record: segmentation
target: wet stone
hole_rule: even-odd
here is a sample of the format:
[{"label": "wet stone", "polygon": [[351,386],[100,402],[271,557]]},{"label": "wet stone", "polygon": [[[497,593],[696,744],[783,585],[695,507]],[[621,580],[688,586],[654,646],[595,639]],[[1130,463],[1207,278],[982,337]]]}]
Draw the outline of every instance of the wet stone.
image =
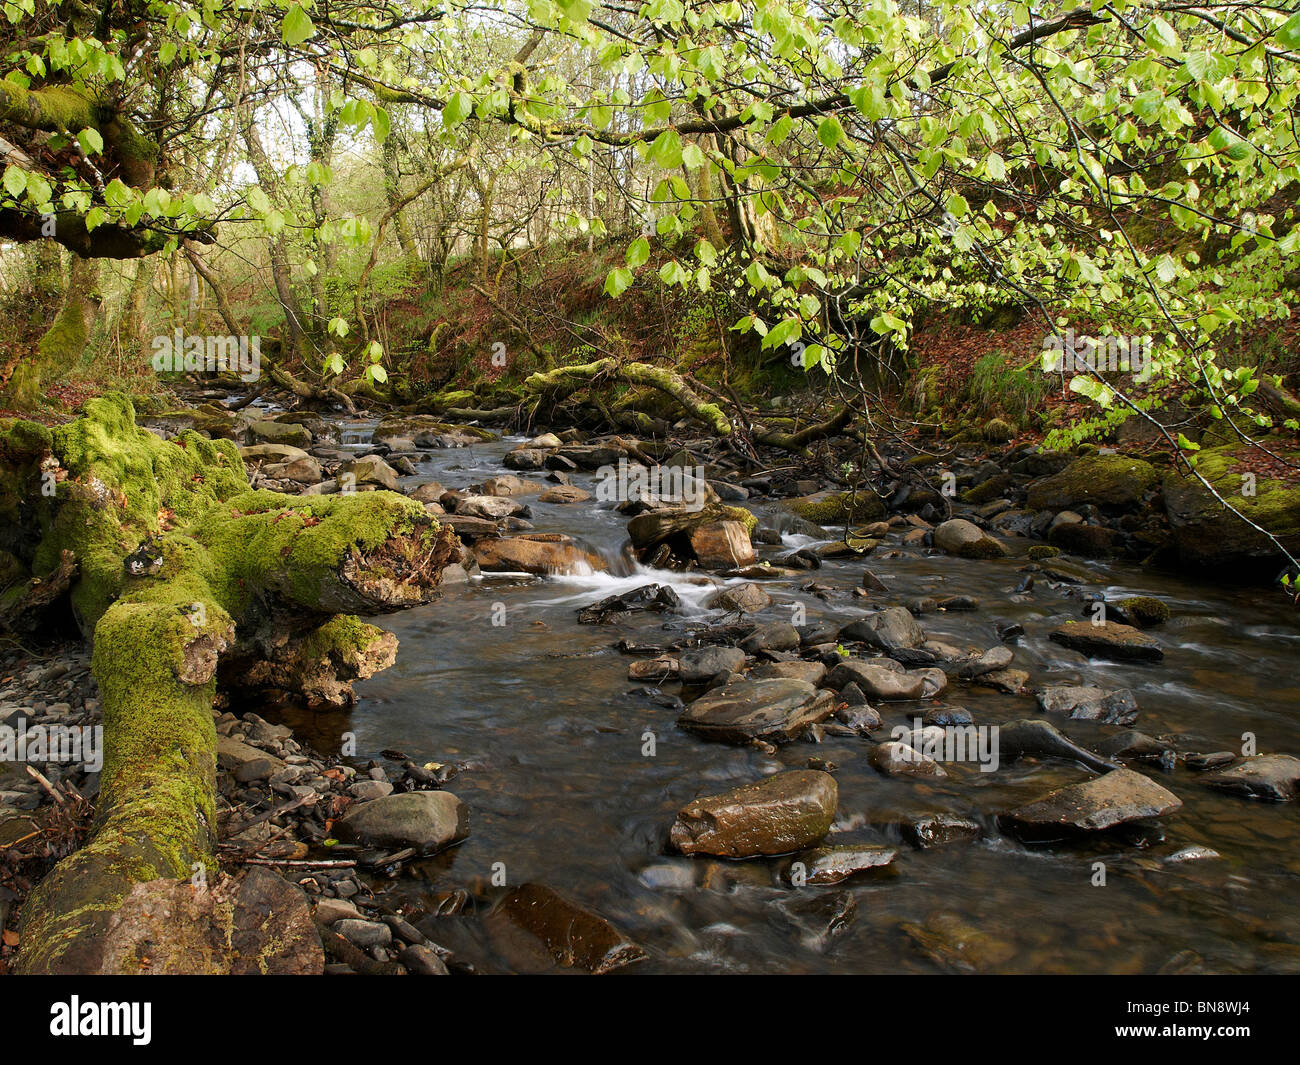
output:
[{"label": "wet stone", "polygon": [[1181,809],[1182,801],[1170,791],[1141,773],[1127,769],[1117,769],[1091,780],[1059,789],[1034,802],[1011,811],[1000,818],[1003,824],[1026,838],[1060,838],[1062,832],[1088,832],[1103,831],[1130,822],[1154,818]]},{"label": "wet stone", "polygon": [[724,685],[695,700],[677,720],[680,726],[707,739],[733,743],[742,743],[757,739],[773,743],[789,742],[810,725],[823,721],[833,713],[835,701],[832,694],[799,680],[775,679],[771,680],[744,680]]},{"label": "wet stone", "polygon": [[838,790],[833,776],[816,770],[791,770],[716,795],[697,798],[681,809],[669,835],[674,848],[686,854],[708,854],[720,857],[741,858],[788,853],[819,843],[831,826],[838,800]]}]

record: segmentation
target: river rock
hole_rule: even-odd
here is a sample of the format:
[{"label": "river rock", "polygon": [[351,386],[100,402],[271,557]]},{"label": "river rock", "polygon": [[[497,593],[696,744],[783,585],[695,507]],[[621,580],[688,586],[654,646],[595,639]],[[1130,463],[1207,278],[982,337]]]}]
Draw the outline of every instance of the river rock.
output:
[{"label": "river rock", "polygon": [[803,681],[787,679],[747,680],[723,685],[695,700],[678,719],[679,726],[710,740],[732,743],[744,743],[757,739],[773,743],[788,743],[810,725],[825,720],[834,711],[835,701],[832,693],[818,689]]},{"label": "river rock", "polygon": [[354,807],[336,824],[335,831],[340,840],[356,841],[372,847],[399,849],[412,846],[422,853],[431,853],[445,848],[468,837],[468,811],[457,797],[446,791],[421,791],[389,795]]},{"label": "river rock", "polygon": [[346,483],[344,478],[350,475],[353,485],[369,484],[376,484],[386,489],[396,491],[398,487],[398,474],[380,455],[366,455],[345,463],[340,467],[338,478],[340,485]]},{"label": "river rock", "polygon": [[1057,511],[1085,504],[1126,508],[1134,506],[1154,487],[1158,477],[1154,467],[1142,460],[1120,455],[1092,455],[1077,459],[1059,473],[1039,480],[1030,485],[1028,493],[1028,508],[1037,511],[1048,510]]},{"label": "river rock", "polygon": [[447,490],[440,482],[430,481],[419,485],[409,491],[409,497],[422,504],[438,503]]},{"label": "river rock", "polygon": [[909,611],[901,606],[887,609],[878,614],[852,622],[842,628],[840,634],[841,640],[858,641],[889,654],[900,650],[919,648],[925,641],[925,632]]},{"label": "river rock", "polygon": [[761,651],[787,651],[797,649],[800,645],[800,636],[798,630],[787,622],[771,622],[755,626],[741,641],[740,646],[747,654],[755,654]]},{"label": "river rock", "polygon": [[919,751],[905,743],[898,741],[888,741],[873,746],[868,753],[868,760],[873,767],[883,774],[889,776],[944,777],[948,774],[939,763],[923,755]]},{"label": "river rock", "polygon": [[539,575],[559,573],[577,573],[602,572],[608,568],[601,557],[580,547],[570,538],[562,534],[536,533],[504,538],[476,540],[472,548],[479,567],[485,571],[508,572],[523,572]]},{"label": "river rock", "polygon": [[1000,542],[969,521],[957,518],[948,520],[937,526],[934,532],[934,545],[948,554],[964,558],[979,559],[1002,558],[1008,553]]},{"label": "river rock", "polygon": [[542,492],[538,497],[539,502],[554,504],[575,504],[585,502],[591,498],[591,493],[574,485],[558,485]]},{"label": "river rock", "polygon": [[761,611],[771,604],[771,597],[758,585],[751,582],[722,588],[707,599],[705,605],[710,608],[723,610],[728,612],[755,613]]},{"label": "river rock", "polygon": [[1006,669],[1011,663],[1014,657],[1013,653],[1009,648],[999,645],[987,650],[976,659],[965,664],[959,672],[962,677],[968,679],[975,679],[997,671]]},{"label": "river rock", "polygon": [[[628,939],[603,917],[572,902],[548,887],[534,883],[526,883],[508,893],[489,914],[486,922],[496,938],[509,940],[522,934],[530,940],[535,951],[539,947],[554,963],[567,968],[577,968],[593,974],[604,974],[643,960],[648,956],[640,946]],[[527,945],[515,942],[516,949]],[[508,944],[505,950],[515,953]]]},{"label": "river rock", "polygon": [[756,561],[749,535],[744,525],[734,521],[722,521],[700,525],[690,530],[689,537],[691,548],[702,566],[713,569],[727,569],[748,566]]},{"label": "river rock", "polygon": [[1032,803],[1020,807],[1004,815],[1000,820],[1019,834],[1034,838],[1059,836],[1062,830],[1078,832],[1102,831],[1125,823],[1158,817],[1180,809],[1183,804],[1177,796],[1142,773],[1122,768],[1084,782],[1061,788]]},{"label": "river rock", "polygon": [[1249,797],[1281,802],[1294,800],[1300,792],[1300,758],[1284,754],[1250,756],[1237,765],[1210,773],[1204,778],[1207,784],[1218,789]]},{"label": "river rock", "polygon": [[1044,689],[1037,694],[1038,707],[1046,713],[1061,714],[1075,720],[1088,720],[1110,725],[1132,725],[1137,717],[1137,704],[1131,690],[1125,689],[1109,692],[1095,686],[1063,686]]},{"label": "river rock", "polygon": [[746,657],[744,652],[736,648],[724,646],[709,646],[682,651],[678,657],[680,676],[683,682],[689,684],[697,684],[707,682],[720,673],[736,673],[744,668]]},{"label": "river rock", "polygon": [[1089,622],[1068,622],[1051,631],[1048,636],[1052,640],[1088,656],[1137,661],[1160,661],[1165,654],[1159,643],[1150,636],[1135,628],[1115,622],[1107,621],[1099,625]]},{"label": "river rock", "polygon": [[882,700],[924,699],[927,688],[927,671],[907,671],[888,659],[872,660],[846,659],[834,667],[828,675],[826,684],[837,691],[854,682],[867,697]]},{"label": "river rock", "polygon": [[267,464],[262,467],[263,476],[276,480],[285,480],[304,485],[313,485],[321,482],[322,472],[319,461],[311,456],[299,458],[284,462]]},{"label": "river rock", "polygon": [[818,847],[799,853],[782,874],[786,883],[798,887],[809,885],[817,886],[838,884],[852,877],[889,866],[898,854],[895,849],[883,846],[849,844]]},{"label": "river rock", "polygon": [[[1186,565],[1248,574],[1273,575],[1284,561],[1273,541],[1229,511],[1198,480],[1176,469],[1170,469],[1163,478],[1162,495],[1178,558]],[[1273,535],[1292,554],[1300,553],[1300,488],[1291,477],[1281,478],[1261,471],[1252,496],[1242,495],[1242,476],[1260,454],[1238,441],[1226,446],[1204,449],[1197,453],[1197,469],[1240,514]],[[1300,463],[1300,452],[1275,445],[1279,459],[1294,466]]]},{"label": "river rock", "polygon": [[291,446],[298,448],[309,448],[314,440],[311,433],[305,426],[270,420],[251,422],[249,429],[252,435],[260,441]]},{"label": "river rock", "polygon": [[921,815],[905,819],[900,826],[902,836],[919,849],[926,849],[958,842],[968,842],[981,838],[983,830],[979,822],[948,812],[929,815]]},{"label": "river rock", "polygon": [[549,453],[545,450],[527,447],[521,447],[508,452],[502,459],[503,464],[506,468],[519,471],[531,471],[543,469]]},{"label": "river rock", "polygon": [[492,496],[506,496],[511,497],[539,495],[545,491],[545,485],[539,481],[529,480],[508,474],[491,477],[484,481],[482,485],[482,494]]},{"label": "river rock", "polygon": [[776,774],[754,783],[746,784],[718,795],[696,798],[680,811],[670,833],[671,844],[682,853],[743,858],[786,853],[811,846],[824,838],[833,821],[838,800],[838,789],[833,776],[817,770],[793,770]]},{"label": "river rock", "polygon": [[309,453],[301,448],[283,443],[262,443],[239,448],[240,454],[246,462],[289,463],[309,457]]},{"label": "river rock", "polygon": [[803,681],[816,687],[821,685],[827,673],[826,666],[819,662],[795,661],[780,661],[760,665],[750,671],[749,678],[755,680],[784,678]]},{"label": "river rock", "polygon": [[[454,496],[454,513],[458,516],[475,517],[493,521],[497,521],[513,516],[530,517],[532,513],[527,506],[505,496],[483,495]],[[443,505],[447,507],[449,494],[443,497]]]}]

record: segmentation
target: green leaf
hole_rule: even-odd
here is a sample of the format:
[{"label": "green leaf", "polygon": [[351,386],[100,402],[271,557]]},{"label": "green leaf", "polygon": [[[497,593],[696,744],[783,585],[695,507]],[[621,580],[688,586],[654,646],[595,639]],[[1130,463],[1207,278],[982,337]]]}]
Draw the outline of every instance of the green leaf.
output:
[{"label": "green leaf", "polygon": [[612,269],[607,277],[604,290],[609,296],[616,298],[632,284],[634,277],[630,270],[621,267]]},{"label": "green leaf", "polygon": [[88,127],[80,132],[77,138],[84,154],[89,155],[101,154],[103,148],[103,142],[102,137],[98,130]]},{"label": "green leaf", "polygon": [[837,146],[844,135],[843,129],[837,118],[832,115],[824,118],[818,123],[817,135],[820,142],[828,149],[833,149]]},{"label": "green leaf", "polygon": [[283,42],[291,47],[301,44],[316,33],[316,28],[311,19],[301,6],[295,4],[288,9],[282,23]]},{"label": "green leaf", "polygon": [[644,236],[636,239],[627,250],[625,258],[626,266],[630,269],[634,269],[646,263],[650,256],[650,248],[648,240]]},{"label": "green leaf", "polygon": [[1300,13],[1295,13],[1278,30],[1275,36],[1276,43],[1289,50],[1300,50]]},{"label": "green leaf", "polygon": [[464,120],[473,110],[473,99],[465,92],[456,92],[448,99],[443,110],[443,123],[449,127],[454,127]]},{"label": "green leaf", "polygon": [[3,183],[5,191],[15,198],[21,196],[27,187],[27,172],[14,165],[9,165],[4,172]]}]

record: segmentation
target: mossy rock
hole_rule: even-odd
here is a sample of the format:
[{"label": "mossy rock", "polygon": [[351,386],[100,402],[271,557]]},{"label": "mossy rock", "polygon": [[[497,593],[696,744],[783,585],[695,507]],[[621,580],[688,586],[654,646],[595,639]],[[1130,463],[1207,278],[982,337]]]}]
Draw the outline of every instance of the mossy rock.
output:
[{"label": "mossy rock", "polygon": [[1156,598],[1143,596],[1124,599],[1116,604],[1134,624],[1141,628],[1157,626],[1169,620],[1171,616],[1170,608],[1162,601]]},{"label": "mossy rock", "polygon": [[[1277,547],[1266,537],[1226,509],[1196,479],[1178,470],[1169,470],[1163,477],[1164,502],[1178,556],[1187,565],[1210,567],[1241,565],[1253,574],[1264,576],[1283,559]],[[1251,450],[1247,445],[1198,451],[1195,469],[1245,517],[1277,538],[1292,555],[1300,551],[1300,482],[1256,476],[1253,495],[1242,495],[1249,482],[1243,480]],[[1272,449],[1290,463],[1300,464],[1300,450]]]},{"label": "mossy rock", "polygon": [[882,519],[886,513],[883,501],[870,490],[856,492],[821,492],[784,501],[786,508],[802,518],[822,526],[841,524],[864,524]]},{"label": "mossy rock", "polygon": [[1106,558],[1114,555],[1116,534],[1113,530],[1103,526],[1075,522],[1073,523],[1062,523],[1053,528],[1049,534],[1051,545],[1056,546],[1069,553],[1089,558]]},{"label": "mossy rock", "polygon": [[1016,429],[1007,422],[1001,419],[994,418],[986,422],[981,431],[984,440],[993,443],[1007,443],[1016,436]]},{"label": "mossy rock", "polygon": [[1057,547],[1044,544],[1041,544],[1030,547],[1027,553],[1027,557],[1032,561],[1039,561],[1054,558],[1061,554],[1061,550]]},{"label": "mossy rock", "polygon": [[1014,478],[1009,474],[997,474],[961,494],[960,499],[966,503],[976,505],[1003,498],[1014,485]]},{"label": "mossy rock", "polygon": [[1088,503],[1100,506],[1127,508],[1135,507],[1157,483],[1158,474],[1150,464],[1142,460],[1122,455],[1092,455],[1077,459],[1059,473],[1039,480],[1029,487],[1028,506],[1035,510],[1060,510]]}]

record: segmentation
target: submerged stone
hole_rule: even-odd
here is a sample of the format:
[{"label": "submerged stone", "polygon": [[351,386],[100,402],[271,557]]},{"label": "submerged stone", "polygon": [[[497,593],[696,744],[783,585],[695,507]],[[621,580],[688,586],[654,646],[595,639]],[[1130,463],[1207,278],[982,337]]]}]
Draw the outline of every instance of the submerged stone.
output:
[{"label": "submerged stone", "polygon": [[679,813],[670,833],[671,845],[683,853],[738,858],[780,854],[802,849],[820,841],[831,827],[838,799],[837,784],[829,774],[814,770],[794,770],[776,774],[755,783],[747,784],[717,795],[698,798],[687,804]]}]

